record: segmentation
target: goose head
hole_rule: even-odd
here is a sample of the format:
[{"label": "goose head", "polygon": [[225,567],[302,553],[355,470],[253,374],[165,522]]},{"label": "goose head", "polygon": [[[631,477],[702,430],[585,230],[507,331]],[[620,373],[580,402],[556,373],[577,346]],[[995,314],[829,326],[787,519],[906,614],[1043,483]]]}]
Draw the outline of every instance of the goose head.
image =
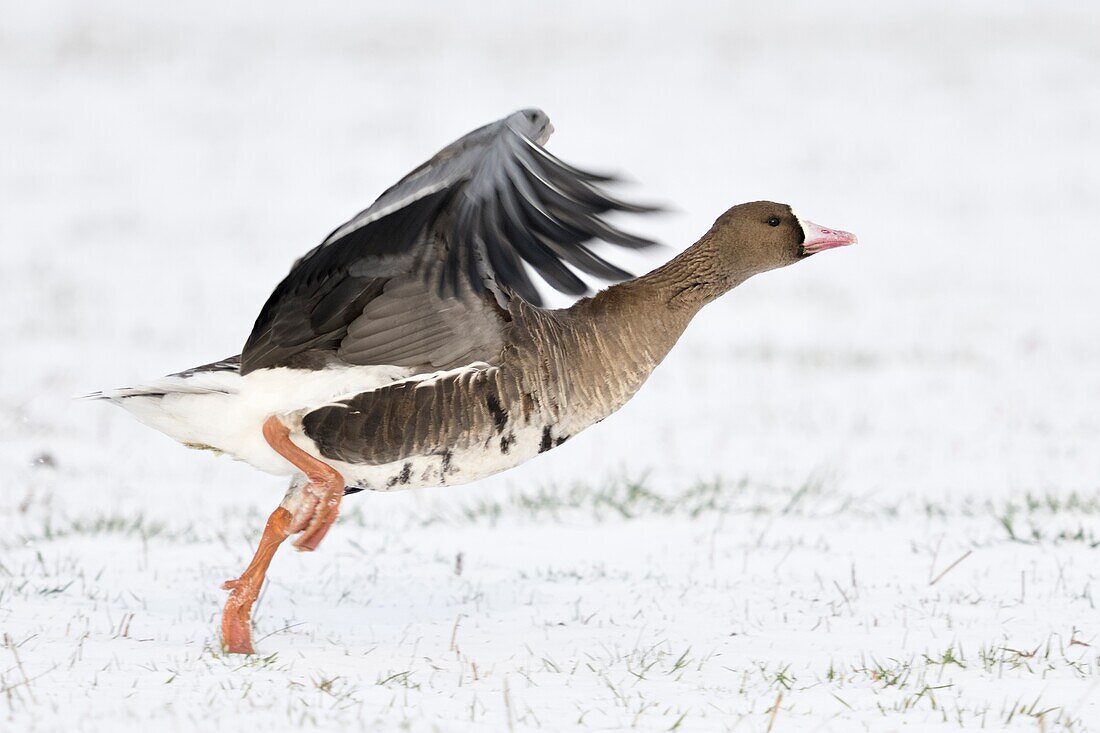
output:
[{"label": "goose head", "polygon": [[849,232],[820,226],[797,215],[789,205],[767,201],[759,201],[734,206],[720,216],[704,239],[709,241],[710,254],[717,260],[716,265],[723,270],[732,274],[739,280],[752,275],[793,264],[819,252],[856,243],[858,238]]}]

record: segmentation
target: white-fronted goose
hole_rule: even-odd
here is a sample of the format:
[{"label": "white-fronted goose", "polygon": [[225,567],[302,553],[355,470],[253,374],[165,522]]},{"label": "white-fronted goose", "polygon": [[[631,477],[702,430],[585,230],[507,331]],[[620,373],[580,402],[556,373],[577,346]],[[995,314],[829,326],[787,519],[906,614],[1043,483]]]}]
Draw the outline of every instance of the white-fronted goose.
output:
[{"label": "white-fronted goose", "polygon": [[126,408],[143,422],[190,446],[222,452],[270,473],[292,475],[290,488],[268,521],[252,563],[239,578],[224,585],[232,591],[223,612],[222,637],[228,652],[251,653],[250,611],[275,550],[288,535],[301,532],[294,545],[303,550],[315,550],[337,516],[343,494],[363,489],[385,490],[461,484],[508,469],[558,445],[621,407],[640,387],[701,307],[755,274],[797,262],[815,252],[856,242],[854,235],[805,222],[785,204],[757,202],[731,207],[696,244],[650,274],[615,285],[560,310],[544,309],[526,267],[564,294],[585,295],[588,287],[571,268],[612,282],[630,277],[584,246],[594,238],[629,248],[651,243],[616,229],[600,217],[609,211],[649,211],[612,198],[595,185],[610,180],[566,165],[542,148],[553,128],[541,110],[523,110],[468,134],[413,171],[298,261],[266,302],[240,355],[167,377],[148,385],[96,394]]}]

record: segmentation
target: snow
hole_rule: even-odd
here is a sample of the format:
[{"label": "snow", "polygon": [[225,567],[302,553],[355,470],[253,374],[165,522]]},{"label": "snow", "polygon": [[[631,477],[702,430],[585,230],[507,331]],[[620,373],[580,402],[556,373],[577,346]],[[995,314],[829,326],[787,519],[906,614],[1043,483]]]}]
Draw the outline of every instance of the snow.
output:
[{"label": "snow", "polygon": [[[1087,730],[1100,728],[1100,621],[1094,597],[1100,547],[1100,248],[1094,220],[1100,201],[1100,10],[1080,3],[639,3],[308,5],[49,1],[6,5],[0,33],[2,242],[0,404],[0,731],[369,729],[426,731],[618,729],[700,731]],[[216,647],[221,581],[238,575],[285,484],[240,464],[183,449],[110,406],[70,401],[76,394],[135,383],[236,353],[267,294],[294,259],[435,149],[475,126],[532,104],[547,110],[557,130],[549,146],[567,162],[629,174],[621,195],[672,204],[676,214],[622,222],[671,246],[630,263],[638,271],[692,242],[729,204],[763,197],[790,202],[811,221],[857,233],[861,243],[755,279],[706,310],[635,400],[599,426],[520,468],[469,487],[348,497],[346,514],[316,554],[278,554],[256,613],[258,657],[224,657]]]}]

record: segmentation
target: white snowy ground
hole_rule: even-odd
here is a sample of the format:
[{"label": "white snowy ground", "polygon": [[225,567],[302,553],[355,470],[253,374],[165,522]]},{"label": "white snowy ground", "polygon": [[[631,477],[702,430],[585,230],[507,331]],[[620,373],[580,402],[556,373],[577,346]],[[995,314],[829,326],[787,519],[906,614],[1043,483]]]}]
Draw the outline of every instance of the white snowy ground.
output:
[{"label": "white snowy ground", "polygon": [[[1100,730],[1100,341],[1100,11],[1080,3],[743,3],[723,5],[391,3],[375,10],[334,3],[59,3],[3,3],[0,26],[0,314],[0,731],[351,729],[432,731],[605,730],[879,731],[976,729]],[[545,107],[559,129],[550,147],[569,162],[626,172],[637,182],[622,193],[675,205],[679,214],[628,223],[671,244],[642,267],[693,241],[728,204],[762,197],[790,201],[814,221],[856,231],[863,243],[754,280],[705,311],[637,399],[602,425],[518,470],[464,489],[350,497],[344,518],[315,555],[279,554],[256,615],[259,657],[226,657],[217,650],[218,583],[239,573],[282,481],[174,444],[106,405],[70,402],[72,394],[139,381],[237,352],[262,301],[296,256],[442,144],[481,123],[530,104]]]}]

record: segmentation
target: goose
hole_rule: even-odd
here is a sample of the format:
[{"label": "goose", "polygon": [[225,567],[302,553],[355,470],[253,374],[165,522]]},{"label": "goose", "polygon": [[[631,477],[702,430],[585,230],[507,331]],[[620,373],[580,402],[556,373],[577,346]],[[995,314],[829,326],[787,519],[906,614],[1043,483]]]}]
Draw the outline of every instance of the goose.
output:
[{"label": "goose", "polygon": [[[609,212],[645,213],[656,209],[620,201],[604,189],[614,179],[569,166],[544,149],[553,127],[543,111],[527,108],[466,134],[418,167],[299,259],[266,301],[240,354],[137,386],[89,395],[120,405],[145,424],[188,446],[223,453],[271,474],[291,476],[289,489],[268,519],[250,564],[239,577],[222,585],[230,593],[222,612],[221,637],[225,652],[252,654],[251,612],[276,549],[293,534],[298,550],[315,551],[336,520],[344,495],[363,490],[384,491],[463,484],[509,469],[557,446],[616,411],[636,393],[701,308],[754,275],[796,263],[816,253],[857,242],[853,234],[812,224],[785,204],[761,201],[737,205],[724,212],[697,242],[654,271],[635,279],[585,246],[596,239],[625,248],[646,248],[654,242],[622,231],[602,218]],[[581,298],[563,309],[545,308],[531,274],[559,292]],[[592,294],[579,272],[616,284]]]}]

